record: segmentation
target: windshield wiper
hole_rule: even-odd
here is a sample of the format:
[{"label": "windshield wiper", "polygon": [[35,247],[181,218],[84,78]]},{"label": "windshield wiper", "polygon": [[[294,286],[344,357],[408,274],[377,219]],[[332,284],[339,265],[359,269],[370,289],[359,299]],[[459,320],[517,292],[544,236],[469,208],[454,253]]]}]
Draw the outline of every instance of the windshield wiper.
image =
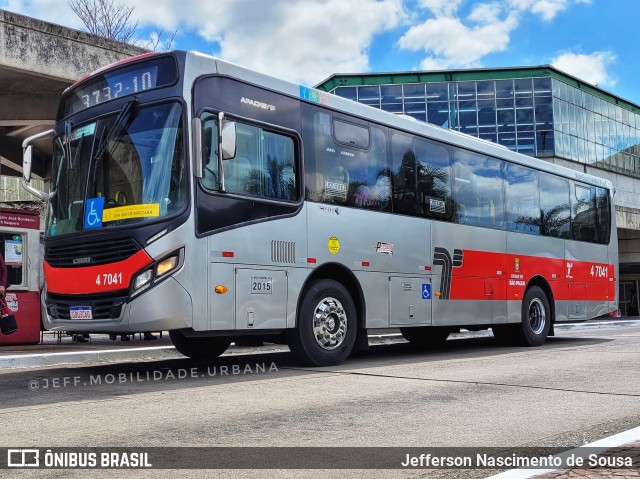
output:
[{"label": "windshield wiper", "polygon": [[67,120],[64,124],[63,149],[65,153],[66,157],[70,159],[71,155],[71,146],[70,148],[71,138],[72,125],[71,121]]},{"label": "windshield wiper", "polygon": [[101,139],[93,159],[99,160],[105,152],[108,143],[128,121],[133,110],[133,106],[137,103],[137,97],[132,97],[124,104],[117,116],[111,128],[105,136],[105,134],[101,135]]}]

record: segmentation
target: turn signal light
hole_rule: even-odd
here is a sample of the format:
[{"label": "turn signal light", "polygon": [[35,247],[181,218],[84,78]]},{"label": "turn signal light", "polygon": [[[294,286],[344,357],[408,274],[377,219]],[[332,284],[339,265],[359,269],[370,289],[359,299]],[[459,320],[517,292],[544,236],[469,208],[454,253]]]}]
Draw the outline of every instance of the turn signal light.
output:
[{"label": "turn signal light", "polygon": [[228,290],[229,289],[225,286],[221,285],[217,285],[214,289],[215,293],[220,294],[225,294]]},{"label": "turn signal light", "polygon": [[441,296],[441,292],[435,292],[435,294],[434,292],[435,296],[439,297]]}]

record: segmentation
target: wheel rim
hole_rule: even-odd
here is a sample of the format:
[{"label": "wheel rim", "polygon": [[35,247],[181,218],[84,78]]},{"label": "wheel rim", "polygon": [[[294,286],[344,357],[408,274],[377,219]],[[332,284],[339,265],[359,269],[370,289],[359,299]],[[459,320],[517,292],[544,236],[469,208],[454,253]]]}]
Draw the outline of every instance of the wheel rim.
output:
[{"label": "wheel rim", "polygon": [[545,327],[546,323],[546,311],[543,302],[538,298],[534,298],[531,302],[529,306],[529,325],[531,330],[533,334],[538,335],[542,333]]},{"label": "wheel rim", "polygon": [[313,328],[314,337],[319,345],[326,350],[333,350],[339,347],[345,341],[347,330],[347,315],[341,302],[332,297],[327,297],[318,303],[314,311]]}]

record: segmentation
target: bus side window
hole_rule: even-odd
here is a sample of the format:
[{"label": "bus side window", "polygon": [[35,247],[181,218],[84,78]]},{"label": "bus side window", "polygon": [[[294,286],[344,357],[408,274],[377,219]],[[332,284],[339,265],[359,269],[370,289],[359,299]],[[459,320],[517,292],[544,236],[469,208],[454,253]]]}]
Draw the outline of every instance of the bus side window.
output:
[{"label": "bus side window", "polygon": [[420,141],[417,150],[417,188],[419,196],[420,214],[424,216],[443,219],[450,219],[452,211],[450,150],[446,147],[429,141]]},{"label": "bus side window", "polygon": [[506,170],[506,190],[507,230],[531,234],[540,234],[541,230],[540,225],[540,207],[539,200],[538,179],[536,171],[525,167],[513,164],[508,164]]},{"label": "bus side window", "polygon": [[540,206],[542,217],[542,231],[543,235],[568,239],[571,238],[570,192],[568,179],[545,173],[539,173],[540,199]]},{"label": "bus side window", "polygon": [[492,158],[462,150],[454,150],[454,197],[456,202],[460,204],[456,209],[456,222],[504,229],[504,194],[502,170],[502,161]]},{"label": "bus side window", "polygon": [[382,211],[391,211],[391,182],[387,151],[387,136],[385,131],[376,125],[370,125],[370,146],[368,151],[354,148],[351,156],[347,161],[348,169],[350,173],[349,192],[348,203],[353,206],[366,209]]},{"label": "bus side window", "polygon": [[408,214],[412,215],[418,213],[417,192],[417,179],[416,175],[417,163],[417,157],[413,140],[408,136],[394,132],[392,135],[392,185],[393,211],[402,214]]},{"label": "bus side window", "polygon": [[598,242],[602,244],[608,244],[610,240],[610,232],[611,228],[610,225],[611,219],[610,200],[609,191],[603,188],[596,187],[596,201],[598,233]]},{"label": "bus side window", "polygon": [[572,195],[572,207],[571,205],[573,239],[582,241],[597,242],[596,215],[596,194],[595,187],[582,184],[574,183],[574,195]]}]

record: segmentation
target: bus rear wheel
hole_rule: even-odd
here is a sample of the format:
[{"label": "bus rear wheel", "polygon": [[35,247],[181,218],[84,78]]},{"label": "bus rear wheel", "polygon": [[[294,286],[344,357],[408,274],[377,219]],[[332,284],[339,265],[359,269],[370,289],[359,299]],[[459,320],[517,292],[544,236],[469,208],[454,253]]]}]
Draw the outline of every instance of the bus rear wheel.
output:
[{"label": "bus rear wheel", "polygon": [[413,327],[409,328],[400,328],[401,335],[415,347],[423,348],[434,347],[443,344],[447,339],[450,333],[449,328],[441,327]]},{"label": "bus rear wheel", "polygon": [[544,291],[539,286],[533,286],[526,291],[522,306],[522,314],[520,327],[516,329],[518,342],[523,345],[528,346],[539,346],[545,343],[549,332],[552,319],[548,299]]},{"label": "bus rear wheel", "polygon": [[322,279],[313,281],[305,291],[298,312],[296,328],[288,331],[288,343],[291,350],[300,360],[306,364],[316,366],[329,366],[336,365],[346,360],[353,348],[355,342],[357,330],[357,313],[352,297],[343,285],[333,280]]},{"label": "bus rear wheel", "polygon": [[173,330],[168,332],[171,340],[176,349],[185,356],[195,359],[213,359],[218,357],[227,350],[231,342],[229,338],[221,337],[187,337],[179,330]]}]

